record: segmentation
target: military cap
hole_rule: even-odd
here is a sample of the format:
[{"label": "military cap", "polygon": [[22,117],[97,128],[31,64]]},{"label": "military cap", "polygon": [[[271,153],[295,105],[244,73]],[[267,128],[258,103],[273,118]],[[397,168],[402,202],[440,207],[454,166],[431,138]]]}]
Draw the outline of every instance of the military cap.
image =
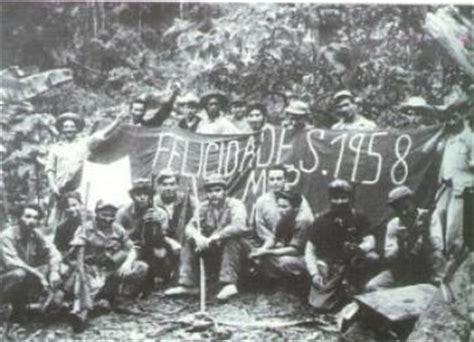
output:
[{"label": "military cap", "polygon": [[141,178],[134,180],[132,184],[132,187],[129,192],[130,194],[135,192],[139,190],[143,190],[147,191],[152,192],[153,188],[150,180],[146,178]]},{"label": "military cap", "polygon": [[165,178],[175,177],[178,182],[179,177],[178,174],[178,173],[173,170],[169,168],[164,168],[166,169],[161,170],[159,174],[158,173],[157,182],[159,183]]},{"label": "military cap", "polygon": [[306,115],[310,114],[310,109],[308,104],[302,101],[296,100],[290,102],[288,106],[285,110],[286,113],[296,115]]},{"label": "military cap", "polygon": [[83,118],[77,114],[71,112],[67,112],[60,115],[56,118],[56,129],[60,132],[62,131],[62,127],[64,122],[68,120],[72,120],[76,125],[78,132],[79,132],[83,130],[85,126],[85,122]]},{"label": "military cap", "polygon": [[96,212],[102,210],[109,208],[114,210],[117,211],[118,209],[118,207],[114,204],[113,203],[102,200],[98,200],[96,203],[95,210]]},{"label": "military cap", "polygon": [[219,174],[212,174],[204,180],[204,186],[206,189],[213,186],[222,186],[225,190],[227,187],[227,183],[223,176]]},{"label": "military cap", "polygon": [[413,191],[407,186],[403,185],[395,188],[390,191],[388,195],[388,201],[386,201],[390,204],[393,204],[398,201],[404,198],[413,196]]}]

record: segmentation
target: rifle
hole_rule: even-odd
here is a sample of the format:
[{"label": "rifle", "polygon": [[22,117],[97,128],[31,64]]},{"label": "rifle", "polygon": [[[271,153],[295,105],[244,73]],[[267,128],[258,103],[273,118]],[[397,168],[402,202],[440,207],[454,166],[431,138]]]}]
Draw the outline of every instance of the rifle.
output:
[{"label": "rifle", "polygon": [[[76,330],[82,330],[84,324],[87,318],[88,309],[92,308],[92,299],[86,282],[87,282],[84,266],[85,262],[84,258],[85,246],[80,246],[77,255],[77,266],[76,264],[77,271],[74,283],[74,301],[72,313],[76,315],[76,320],[74,328]],[[87,211],[90,187],[90,182],[86,182],[85,198],[81,218],[82,229],[85,231],[87,222]]]}]

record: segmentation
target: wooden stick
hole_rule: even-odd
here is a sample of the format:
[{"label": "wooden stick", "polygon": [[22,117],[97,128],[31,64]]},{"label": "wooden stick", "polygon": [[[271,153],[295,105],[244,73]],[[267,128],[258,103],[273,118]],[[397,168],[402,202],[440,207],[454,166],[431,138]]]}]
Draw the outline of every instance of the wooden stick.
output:
[{"label": "wooden stick", "polygon": [[[202,256],[199,257],[200,279],[200,311],[204,313],[206,310],[206,283],[205,266],[204,261]],[[201,232],[200,219],[200,207],[198,197],[197,181],[196,177],[192,177],[193,189],[194,195],[196,199],[196,215],[197,228],[199,232]]]}]

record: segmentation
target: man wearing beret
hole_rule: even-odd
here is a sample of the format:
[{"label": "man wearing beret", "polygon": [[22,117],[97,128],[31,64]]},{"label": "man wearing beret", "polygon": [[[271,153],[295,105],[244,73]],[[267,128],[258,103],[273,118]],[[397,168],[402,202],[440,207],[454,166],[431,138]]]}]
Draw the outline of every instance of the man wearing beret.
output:
[{"label": "man wearing beret", "polygon": [[413,192],[408,186],[399,186],[390,191],[388,195],[388,202],[395,212],[396,217],[389,221],[386,232],[384,250],[384,258],[386,269],[369,281],[366,287],[369,291],[398,286],[406,286],[424,282],[438,283],[441,279],[441,272],[444,264],[444,260],[441,249],[437,249],[431,242],[429,227],[430,219],[428,210],[417,208],[413,200]]},{"label": "man wearing beret", "polygon": [[320,310],[333,311],[343,304],[354,294],[361,292],[379,258],[375,251],[375,239],[371,232],[370,223],[366,215],[354,209],[354,190],[346,180],[336,179],[329,184],[330,209],[324,212],[318,216],[309,232],[305,252],[305,260],[312,284],[309,299],[309,304]]},{"label": "man wearing beret", "polygon": [[206,179],[204,185],[207,199],[199,206],[199,212],[186,227],[186,241],[181,252],[180,269],[178,287],[167,290],[164,294],[169,295],[199,294],[196,285],[200,255],[205,259],[207,268],[217,268],[219,275],[219,281],[223,286],[217,296],[217,300],[227,300],[238,294],[237,283],[240,269],[243,250],[242,245],[242,240],[249,232],[246,209],[242,201],[231,197],[227,197],[227,183],[221,175],[215,174]]},{"label": "man wearing beret", "polygon": [[249,257],[254,260],[259,271],[270,279],[293,279],[295,281],[301,281],[306,279],[306,269],[304,259],[304,251],[306,240],[306,231],[310,224],[305,225],[297,224],[296,218],[298,214],[303,199],[301,195],[287,191],[276,191],[275,193],[278,209],[278,222],[271,242],[267,243],[250,253]]},{"label": "man wearing beret", "polygon": [[120,115],[107,127],[87,137],[80,138],[79,133],[83,131],[85,124],[84,119],[76,113],[67,112],[60,115],[56,120],[56,127],[62,140],[53,146],[50,151],[48,157],[45,170],[50,188],[53,196],[52,201],[54,205],[49,220],[49,227],[55,227],[59,224],[63,217],[63,213],[58,207],[56,203],[63,200],[60,196],[69,191],[76,191],[80,183],[83,164],[91,150],[95,149],[100,142],[104,140],[106,136],[112,133],[125,119],[125,114]]},{"label": "man wearing beret", "polygon": [[155,278],[160,275],[165,281],[169,279],[172,268],[171,261],[171,250],[165,239],[165,233],[168,229],[168,216],[165,210],[153,203],[154,192],[150,179],[135,179],[129,193],[133,203],[121,207],[118,211],[116,217],[116,222],[120,225],[125,228],[136,247],[139,260],[145,261],[149,267],[148,280],[144,290],[145,297],[153,290]]},{"label": "man wearing beret", "polygon": [[359,109],[354,97],[352,93],[348,90],[343,90],[338,92],[333,96],[333,100],[336,110],[336,114],[339,119],[339,121],[331,127],[332,129],[357,130],[373,130],[377,128],[376,123],[366,118],[359,113]]}]

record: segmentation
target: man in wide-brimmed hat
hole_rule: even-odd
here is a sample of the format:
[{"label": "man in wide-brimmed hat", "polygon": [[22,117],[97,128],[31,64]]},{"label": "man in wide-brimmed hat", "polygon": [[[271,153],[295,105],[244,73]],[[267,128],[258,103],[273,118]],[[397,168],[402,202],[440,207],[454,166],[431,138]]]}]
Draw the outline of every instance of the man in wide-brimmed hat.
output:
[{"label": "man in wide-brimmed hat", "polygon": [[215,174],[205,179],[204,186],[207,199],[200,206],[198,216],[192,219],[186,228],[186,240],[181,253],[180,270],[178,286],[168,290],[164,293],[169,296],[178,295],[195,295],[199,293],[196,282],[196,277],[198,273],[197,262],[200,256],[204,258],[208,266],[217,266],[219,273],[219,281],[223,286],[217,296],[217,300],[226,300],[238,294],[237,284],[241,265],[243,249],[241,240],[250,232],[247,223],[247,215],[245,206],[241,200],[227,196],[227,182],[221,175]]},{"label": "man in wide-brimmed hat", "polygon": [[[49,153],[45,170],[51,191],[54,196],[53,203],[60,200],[61,195],[67,192],[76,190],[79,186],[83,164],[89,152],[93,149],[123,122],[125,118],[125,113],[120,115],[107,127],[87,137],[79,138],[78,134],[83,131],[85,124],[84,119],[76,113],[69,112],[59,115],[56,121],[56,126],[62,140],[53,146]],[[49,218],[52,228],[60,223],[62,214],[55,205]],[[56,219],[56,222],[50,221]]]},{"label": "man in wide-brimmed hat", "polygon": [[359,108],[354,95],[348,90],[343,90],[336,93],[333,97],[333,103],[336,111],[336,115],[340,120],[330,128],[334,129],[355,130],[371,130],[376,129],[377,126],[376,123],[368,119],[361,114],[360,113]]},{"label": "man in wide-brimmed hat", "polygon": [[437,106],[433,106],[428,104],[424,98],[419,96],[413,96],[409,97],[404,103],[400,104],[399,108],[402,114],[406,115],[410,122],[414,122],[418,125],[416,126],[435,124],[439,110]]},{"label": "man in wide-brimmed hat", "polygon": [[198,125],[196,132],[202,134],[239,134],[239,130],[232,124],[230,120],[225,117],[223,113],[229,101],[223,93],[219,92],[210,92],[201,97],[200,101],[201,107],[205,109],[206,114],[202,121]]},{"label": "man in wide-brimmed hat", "polygon": [[294,130],[301,130],[310,129],[314,127],[310,122],[310,110],[309,106],[306,102],[298,100],[292,100],[285,109],[285,113],[287,117],[287,124],[286,128]]}]

